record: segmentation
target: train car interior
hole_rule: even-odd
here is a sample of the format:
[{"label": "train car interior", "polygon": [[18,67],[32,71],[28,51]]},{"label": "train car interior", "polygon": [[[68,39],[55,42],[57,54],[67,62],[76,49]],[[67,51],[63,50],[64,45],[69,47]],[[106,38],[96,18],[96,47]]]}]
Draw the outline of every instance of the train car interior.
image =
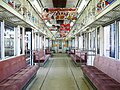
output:
[{"label": "train car interior", "polygon": [[120,0],[0,0],[0,90],[120,90]]}]

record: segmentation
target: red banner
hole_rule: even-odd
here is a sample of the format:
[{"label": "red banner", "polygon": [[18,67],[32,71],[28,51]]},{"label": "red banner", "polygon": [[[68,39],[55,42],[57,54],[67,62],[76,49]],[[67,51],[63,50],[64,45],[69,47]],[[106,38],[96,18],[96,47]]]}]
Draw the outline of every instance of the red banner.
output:
[{"label": "red banner", "polygon": [[77,20],[77,14],[76,9],[72,8],[66,8],[68,9],[64,8],[54,8],[48,9],[50,8],[44,8],[44,9],[41,13],[42,16],[41,16],[43,20],[52,20],[50,19],[63,20],[67,19],[70,20]]},{"label": "red banner", "polygon": [[70,24],[60,24],[60,31],[65,30],[66,31],[70,31]]},{"label": "red banner", "polygon": [[65,37],[67,35],[70,30],[70,24],[60,24],[60,37]]}]

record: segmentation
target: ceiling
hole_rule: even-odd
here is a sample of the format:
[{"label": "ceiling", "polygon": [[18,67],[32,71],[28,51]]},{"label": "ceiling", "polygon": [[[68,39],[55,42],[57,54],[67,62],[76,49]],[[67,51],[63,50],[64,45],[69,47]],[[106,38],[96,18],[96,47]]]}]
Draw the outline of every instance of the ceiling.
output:
[{"label": "ceiling", "polygon": [[82,0],[39,0],[42,4],[44,8],[72,8],[77,7],[78,3]]},{"label": "ceiling", "polygon": [[[65,11],[61,10],[55,10],[54,13],[54,18],[55,19],[49,19],[51,20],[42,19],[46,22],[45,23],[48,27],[54,36],[57,38],[61,37],[61,33],[65,33],[63,34],[64,36],[62,38],[66,36],[66,35],[70,32],[66,31],[61,32],[60,29],[60,24],[66,24],[67,24],[67,25],[65,25],[67,28],[68,25],[69,24],[70,27],[70,23],[74,21],[73,20],[65,19],[60,20],[62,19],[56,19],[57,13],[60,13],[61,16],[61,12],[64,13],[68,12],[68,14],[71,14],[71,11],[69,10]],[[70,8],[74,8],[78,7],[78,4],[82,1],[80,0],[39,0],[39,1],[43,7],[45,9],[43,10],[47,9],[51,9],[56,8],[56,9],[60,8],[64,8],[63,9],[65,8],[70,9]],[[42,13],[44,18],[45,14],[43,11]],[[50,14],[53,15],[53,14],[49,13],[47,13],[48,16],[50,16]],[[76,11],[78,10],[74,10],[74,12]],[[48,12],[51,11],[49,10],[48,10]],[[66,17],[65,14],[64,17]],[[47,10],[45,11],[46,12],[47,12]]]},{"label": "ceiling", "polygon": [[65,8],[66,6],[66,4],[67,0],[52,0],[53,2],[53,6],[56,8]]}]

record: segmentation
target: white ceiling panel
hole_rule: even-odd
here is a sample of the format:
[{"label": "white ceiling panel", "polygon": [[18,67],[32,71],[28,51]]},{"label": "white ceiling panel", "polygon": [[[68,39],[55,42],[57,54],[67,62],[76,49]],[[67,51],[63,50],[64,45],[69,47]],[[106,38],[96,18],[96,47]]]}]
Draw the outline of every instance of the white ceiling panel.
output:
[{"label": "white ceiling panel", "polygon": [[41,1],[43,5],[43,7],[49,8],[53,8],[53,4],[52,0],[41,0]]},{"label": "white ceiling panel", "polygon": [[76,7],[77,4],[79,0],[67,0],[66,7],[67,8],[71,8]]}]

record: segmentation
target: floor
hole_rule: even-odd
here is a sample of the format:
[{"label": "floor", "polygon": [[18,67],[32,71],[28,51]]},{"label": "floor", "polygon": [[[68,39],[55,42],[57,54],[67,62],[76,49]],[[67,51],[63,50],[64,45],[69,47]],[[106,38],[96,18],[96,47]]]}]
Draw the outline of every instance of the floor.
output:
[{"label": "floor", "polygon": [[84,78],[83,80],[83,75],[81,70],[79,66],[78,68],[67,55],[67,54],[60,53],[58,54],[53,54],[55,55],[51,58],[49,60],[45,65],[44,67],[40,67],[40,68],[37,74],[36,78],[34,82],[31,86],[29,90],[91,90],[88,87],[87,83],[86,85]]}]

